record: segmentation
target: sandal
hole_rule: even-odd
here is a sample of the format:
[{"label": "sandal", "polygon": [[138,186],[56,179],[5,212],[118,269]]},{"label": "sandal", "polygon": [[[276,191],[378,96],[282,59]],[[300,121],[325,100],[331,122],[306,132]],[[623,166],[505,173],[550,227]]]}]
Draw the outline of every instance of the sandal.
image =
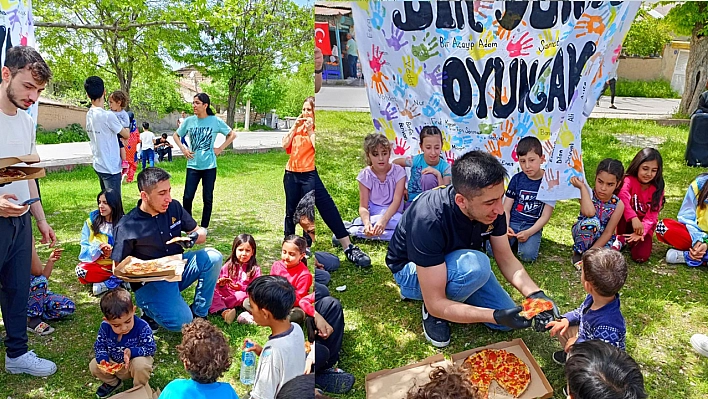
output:
[{"label": "sandal", "polygon": [[36,334],[41,336],[45,336],[50,334],[55,331],[55,329],[45,322],[41,321],[35,328],[27,327],[27,331],[32,332]]}]

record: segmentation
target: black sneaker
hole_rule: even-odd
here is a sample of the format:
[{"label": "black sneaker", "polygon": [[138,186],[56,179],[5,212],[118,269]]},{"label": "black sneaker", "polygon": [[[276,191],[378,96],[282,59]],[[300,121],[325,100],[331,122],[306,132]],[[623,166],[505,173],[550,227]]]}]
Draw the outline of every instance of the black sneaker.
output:
[{"label": "black sneaker", "polygon": [[105,398],[109,396],[117,390],[122,386],[122,380],[121,380],[114,386],[107,384],[109,383],[104,383],[100,386],[99,387],[96,392],[96,396],[99,398]]},{"label": "black sneaker", "polygon": [[561,350],[562,351],[557,351],[553,353],[552,358],[554,362],[560,365],[565,365],[567,359],[567,355],[565,351]]},{"label": "black sneaker", "polygon": [[422,307],[423,324],[423,328],[426,339],[434,346],[440,348],[446,347],[450,342],[450,330],[449,323],[445,320],[433,316],[428,313],[424,303]]},{"label": "black sneaker", "polygon": [[143,313],[140,318],[145,321],[147,322],[153,333],[154,333],[158,331],[160,327],[158,323],[153,319],[150,317],[146,315],[148,314]]},{"label": "black sneaker", "polygon": [[366,268],[371,267],[371,260],[369,256],[364,253],[361,249],[351,243],[348,248],[344,250],[345,255],[348,260],[353,263],[357,266],[362,268]]}]

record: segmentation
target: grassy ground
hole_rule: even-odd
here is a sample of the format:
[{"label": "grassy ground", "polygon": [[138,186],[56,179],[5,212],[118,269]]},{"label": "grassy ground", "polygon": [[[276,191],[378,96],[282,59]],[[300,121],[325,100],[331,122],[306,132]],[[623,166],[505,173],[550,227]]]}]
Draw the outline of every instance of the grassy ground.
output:
[{"label": "grassy ground", "polygon": [[[704,398],[708,396],[708,359],[701,358],[690,349],[689,339],[692,333],[708,333],[708,287],[705,283],[708,267],[690,269],[684,266],[667,265],[663,259],[667,246],[656,243],[651,261],[641,265],[629,261],[630,274],[622,293],[622,310],[627,322],[627,351],[641,364],[650,398]],[[333,294],[341,300],[345,310],[346,328],[340,367],[353,373],[357,379],[354,391],[341,398],[365,398],[364,379],[367,374],[378,370],[403,366],[440,352],[426,342],[422,333],[420,302],[400,302],[397,287],[384,261],[386,245],[379,243],[359,243],[372,258],[372,270],[359,270],[347,262],[333,276],[332,287],[347,284],[347,292]],[[589,120],[583,132],[583,144],[586,169],[593,171],[601,158],[616,157],[627,165],[646,140],[656,143],[664,158],[667,203],[661,217],[675,217],[690,180],[702,170],[684,167],[683,157],[687,135],[687,128],[659,127],[652,123],[615,120]],[[363,163],[361,145],[363,137],[372,130],[369,114],[319,112],[318,117],[318,169],[325,184],[337,204],[344,219],[354,219],[358,208],[358,188],[355,178]],[[578,201],[563,201],[558,204],[551,220],[545,229],[538,262],[525,265],[531,277],[555,300],[563,312],[579,306],[586,294],[570,261],[572,243],[570,229],[579,212]],[[447,355],[504,340],[523,338],[555,390],[555,398],[561,398],[560,389],[565,384],[562,368],[551,361],[551,353],[561,348],[556,340],[530,329],[505,333],[491,331],[480,325],[452,325],[452,344],[441,352]],[[331,232],[319,222],[317,249],[328,249]],[[504,284],[515,300],[521,301],[521,294]],[[624,144],[617,139],[618,135],[634,144]],[[506,282],[497,270],[493,268],[500,280]]]},{"label": "grassy ground", "polygon": [[[4,372],[4,356],[0,358],[0,398],[92,398],[99,383],[88,372],[88,364],[93,355],[93,344],[102,318],[97,299],[77,281],[74,271],[80,247],[79,243],[81,227],[89,212],[95,208],[95,199],[99,189],[98,179],[91,168],[82,168],[72,172],[50,174],[40,182],[45,212],[65,251],[62,258],[56,265],[49,284],[50,290],[70,296],[76,303],[77,311],[70,319],[50,323],[57,330],[49,337],[40,337],[30,334],[29,348],[57,363],[59,372],[49,378],[39,378],[23,375],[10,375]],[[240,233],[249,233],[255,236],[258,246],[258,260],[266,273],[275,260],[279,259],[284,197],[281,180],[287,157],[283,152],[272,152],[264,154],[226,155],[220,156],[214,209],[206,245],[215,247],[228,257],[233,238]],[[155,357],[155,372],[150,382],[153,387],[162,388],[174,378],[189,378],[177,356],[175,346],[181,341],[181,334],[168,332],[162,329],[156,334],[158,351]],[[247,387],[239,383],[240,347],[245,337],[252,337],[262,344],[269,334],[267,329],[255,326],[226,325],[221,318],[213,317],[209,320],[220,326],[229,339],[234,357],[232,366],[222,380],[232,383],[241,397],[247,392]],[[184,186],[186,165],[182,157],[171,163],[158,164],[172,174],[172,196],[181,201]],[[138,198],[137,184],[123,185],[123,198],[126,210],[133,208]],[[201,188],[197,194],[194,212],[198,221],[201,214]],[[45,262],[49,254],[47,246],[39,247],[40,256]],[[184,293],[184,297],[190,303],[194,289]],[[0,327],[0,335],[4,335],[4,329]]]}]

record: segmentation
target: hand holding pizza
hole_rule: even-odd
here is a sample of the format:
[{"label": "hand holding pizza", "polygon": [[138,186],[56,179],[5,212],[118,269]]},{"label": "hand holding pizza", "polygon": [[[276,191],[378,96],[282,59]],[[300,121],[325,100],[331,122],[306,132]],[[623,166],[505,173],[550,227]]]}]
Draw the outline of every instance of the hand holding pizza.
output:
[{"label": "hand holding pizza", "polygon": [[560,319],[560,313],[556,305],[553,300],[546,296],[542,289],[527,296],[527,299],[542,299],[551,302],[553,305],[553,310],[545,311],[541,313],[534,317],[535,322],[534,327],[537,332],[542,332],[546,330],[546,325],[555,319]]},{"label": "hand holding pizza", "polygon": [[217,281],[217,285],[221,287],[222,287],[232,282],[232,279],[228,277],[223,277],[225,278],[219,278]]},{"label": "hand holding pizza", "polygon": [[519,314],[523,309],[521,306],[517,306],[517,307],[509,309],[500,309],[494,310],[493,316],[496,323],[497,324],[513,329],[521,329],[531,327],[532,321],[525,318]]},{"label": "hand holding pizza", "polygon": [[105,243],[101,243],[99,246],[99,250],[101,251],[104,258],[110,258],[112,253],[112,248],[110,244]]},{"label": "hand holding pizza", "polygon": [[131,351],[129,348],[125,348],[124,351],[124,365],[126,369],[130,366],[129,365],[131,355]]}]

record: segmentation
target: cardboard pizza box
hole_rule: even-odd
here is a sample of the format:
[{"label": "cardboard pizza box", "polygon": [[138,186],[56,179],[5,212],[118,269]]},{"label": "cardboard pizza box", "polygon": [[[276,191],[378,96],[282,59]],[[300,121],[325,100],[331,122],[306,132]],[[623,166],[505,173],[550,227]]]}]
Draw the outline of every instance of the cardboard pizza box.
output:
[{"label": "cardboard pizza box", "polygon": [[[181,254],[177,254],[147,261],[139,259],[135,257],[129,256],[119,263],[113,265],[113,274],[122,280],[129,282],[143,282],[162,281],[177,282],[181,281],[183,271],[187,261],[183,259]],[[156,262],[160,265],[162,270],[141,274],[133,274],[125,271],[126,266],[135,263],[142,263],[144,262]]]},{"label": "cardboard pizza box", "polygon": [[[454,365],[458,366],[462,364],[466,358],[475,353],[485,349],[503,349],[514,354],[528,366],[531,376],[531,382],[519,399],[550,398],[553,396],[553,389],[536,361],[525,344],[522,339],[518,338],[513,340],[489,345],[469,350],[452,355],[452,361]],[[492,382],[489,392],[489,397],[499,399],[515,399],[510,395],[500,388],[496,382]]]},{"label": "cardboard pizza box", "polygon": [[140,384],[132,387],[132,388],[117,394],[113,396],[112,395],[113,399],[158,399],[161,393],[159,389],[154,390],[150,389],[145,389],[144,385]]},{"label": "cardboard pizza box", "polygon": [[[32,164],[40,161],[39,154],[30,154],[25,156],[0,158],[0,169],[8,167],[19,170],[25,173],[25,176],[17,177],[0,177],[0,184],[11,183],[9,182],[24,180],[30,180],[43,177],[45,176],[45,172],[44,168],[36,167],[31,167],[17,164]],[[19,166],[12,166],[17,165]]]},{"label": "cardboard pizza box", "polygon": [[430,381],[429,374],[437,366],[445,367],[449,366],[450,362],[446,360],[442,354],[438,354],[427,358],[420,362],[395,369],[390,369],[378,371],[367,375],[365,381],[366,397],[380,399],[404,399],[409,389],[415,385],[421,386]]}]

